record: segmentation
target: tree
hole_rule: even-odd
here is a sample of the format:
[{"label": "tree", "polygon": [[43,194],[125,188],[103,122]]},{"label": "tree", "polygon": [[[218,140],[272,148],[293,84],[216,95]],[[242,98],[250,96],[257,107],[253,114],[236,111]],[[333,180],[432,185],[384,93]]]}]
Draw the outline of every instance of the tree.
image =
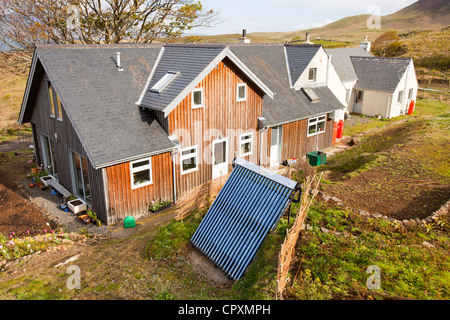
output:
[{"label": "tree", "polygon": [[408,49],[406,45],[401,43],[400,38],[395,31],[388,31],[377,38],[372,44],[371,50],[376,56],[383,57],[396,57],[404,54],[408,52]]},{"label": "tree", "polygon": [[0,0],[0,37],[1,51],[20,60],[29,62],[35,44],[45,44],[50,43],[57,44],[80,43],[92,44],[130,42],[150,43],[159,38],[167,40],[179,38],[188,30],[198,27],[209,27],[219,22],[218,17],[219,12],[205,9],[200,1],[190,0],[19,0]]}]

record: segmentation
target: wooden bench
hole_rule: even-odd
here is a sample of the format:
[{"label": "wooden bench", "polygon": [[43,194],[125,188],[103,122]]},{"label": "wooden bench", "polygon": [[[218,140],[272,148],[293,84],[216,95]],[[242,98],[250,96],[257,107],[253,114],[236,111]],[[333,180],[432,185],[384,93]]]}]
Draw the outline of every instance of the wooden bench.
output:
[{"label": "wooden bench", "polygon": [[51,179],[46,181],[48,184],[49,185],[61,194],[66,198],[71,198],[69,197],[73,194],[70,192],[61,185],[54,179]]}]

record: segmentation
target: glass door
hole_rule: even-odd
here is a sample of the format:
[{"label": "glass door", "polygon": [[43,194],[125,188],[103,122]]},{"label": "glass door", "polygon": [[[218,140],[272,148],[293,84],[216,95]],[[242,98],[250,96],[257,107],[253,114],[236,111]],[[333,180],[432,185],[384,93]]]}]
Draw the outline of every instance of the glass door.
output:
[{"label": "glass door", "polygon": [[58,180],[58,176],[56,163],[55,158],[55,151],[54,144],[53,140],[46,136],[41,134],[41,139],[43,150],[42,149],[43,161],[44,169],[57,180]]},{"label": "glass door", "polygon": [[90,204],[91,200],[90,186],[88,172],[88,163],[86,158],[73,151],[70,151],[70,163],[72,175],[73,194],[82,199],[86,202]]}]

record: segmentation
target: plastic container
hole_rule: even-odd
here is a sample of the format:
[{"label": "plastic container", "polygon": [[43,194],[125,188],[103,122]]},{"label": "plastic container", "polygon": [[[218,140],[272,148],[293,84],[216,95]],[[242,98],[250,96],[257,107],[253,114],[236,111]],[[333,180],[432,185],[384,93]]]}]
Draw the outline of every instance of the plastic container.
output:
[{"label": "plastic container", "polygon": [[129,216],[124,219],[124,228],[134,228],[135,226],[135,221],[134,217],[130,216]]},{"label": "plastic container", "polygon": [[312,152],[307,154],[306,156],[310,165],[312,166],[316,166],[327,163],[326,162],[326,153],[319,151],[314,151]]}]

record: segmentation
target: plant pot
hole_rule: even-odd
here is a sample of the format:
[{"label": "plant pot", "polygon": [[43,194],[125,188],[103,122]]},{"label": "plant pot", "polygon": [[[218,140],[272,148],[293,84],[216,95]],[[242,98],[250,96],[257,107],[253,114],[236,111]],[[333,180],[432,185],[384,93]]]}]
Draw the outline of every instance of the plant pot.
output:
[{"label": "plant pot", "polygon": [[47,187],[50,185],[46,182],[49,180],[54,180],[54,177],[50,175],[42,177],[41,176],[41,180],[43,184]]},{"label": "plant pot", "polygon": [[101,227],[101,221],[100,220],[96,220],[95,223],[97,227]]},{"label": "plant pot", "polygon": [[90,219],[87,215],[82,215],[78,217],[79,220],[83,222],[87,225],[90,224],[91,220]]},{"label": "plant pot", "polygon": [[80,199],[74,199],[76,200],[68,201],[67,204],[68,208],[75,214],[77,214],[79,213],[87,210],[87,206],[85,202]]},{"label": "plant pot", "polygon": [[37,175],[38,173],[38,172],[37,168],[31,168],[32,175]]},{"label": "plant pot", "polygon": [[158,208],[159,209],[154,210],[150,208],[149,209],[150,212],[155,213],[162,211],[170,207],[171,207],[172,203],[170,203],[168,204],[163,206]]}]

